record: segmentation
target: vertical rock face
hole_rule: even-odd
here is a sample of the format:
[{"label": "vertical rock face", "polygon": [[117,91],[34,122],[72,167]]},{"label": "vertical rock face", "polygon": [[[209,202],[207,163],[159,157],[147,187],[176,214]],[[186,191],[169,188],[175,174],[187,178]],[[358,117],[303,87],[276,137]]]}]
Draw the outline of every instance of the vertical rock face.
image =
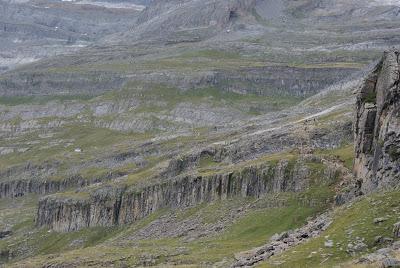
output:
[{"label": "vertical rock face", "polygon": [[52,163],[43,165],[32,165],[28,163],[26,166],[17,166],[10,168],[4,172],[0,172],[0,198],[10,198],[19,197],[31,193],[43,195],[71,189],[81,188],[102,181],[107,181],[125,174],[118,172],[109,172],[104,175],[91,178],[85,178],[78,174],[68,176],[62,179],[57,179],[51,178],[58,166]]},{"label": "vertical rock face", "polygon": [[16,197],[23,196],[29,193],[42,194],[47,194],[65,190],[69,188],[76,187],[82,187],[87,185],[90,183],[83,179],[78,176],[57,181],[45,180],[39,180],[31,179],[10,181],[4,182],[0,182],[0,198],[11,198]]},{"label": "vertical rock face", "polygon": [[[42,198],[39,202],[36,222],[38,226],[46,226],[55,230],[64,232],[77,230],[85,227],[104,226],[110,226],[131,223],[144,217],[161,208],[180,208],[220,200],[238,197],[258,197],[264,194],[282,192],[298,192],[306,189],[310,182],[310,169],[301,161],[282,161],[274,165],[262,164],[264,165],[246,167],[240,170],[232,172],[202,176],[182,176],[171,179],[166,179],[160,183],[138,188],[119,187],[111,186],[99,189],[87,195],[79,195],[75,197],[54,195]],[[337,174],[336,172],[329,172],[324,175],[327,181],[334,179]]]},{"label": "vertical rock face", "polygon": [[382,60],[375,69],[367,78],[364,85],[359,93],[357,100],[355,127],[355,146],[356,153],[354,167],[354,172],[360,183],[359,186],[362,193],[367,193],[382,188],[390,188],[398,186],[400,182],[400,89],[399,85],[400,79],[399,51],[396,51],[385,52]]}]

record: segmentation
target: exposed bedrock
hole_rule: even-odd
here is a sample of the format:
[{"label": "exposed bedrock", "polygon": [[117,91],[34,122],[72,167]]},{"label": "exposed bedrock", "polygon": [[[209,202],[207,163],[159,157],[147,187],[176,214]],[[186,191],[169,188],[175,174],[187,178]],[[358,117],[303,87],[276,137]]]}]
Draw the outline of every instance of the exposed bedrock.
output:
[{"label": "exposed bedrock", "polygon": [[109,174],[100,178],[86,179],[79,175],[67,177],[67,178],[57,180],[51,179],[44,179],[33,177],[28,179],[12,180],[5,181],[0,183],[0,198],[12,198],[26,195],[31,193],[40,195],[49,194],[61,191],[65,191],[69,189],[75,189],[87,186],[96,183],[108,180],[122,175],[124,174],[115,174],[110,172]]},{"label": "exposed bedrock", "polygon": [[[298,192],[307,188],[311,184],[310,170],[304,161],[291,161],[283,160],[279,162],[247,167],[237,171],[211,175],[193,175],[176,177],[172,179],[167,179],[158,183],[140,188],[128,187],[107,187],[96,190],[87,195],[83,193],[79,193],[74,197],[57,194],[40,198],[37,214],[37,226],[46,226],[57,231],[72,231],[87,227],[100,226],[110,226],[131,223],[144,217],[161,208],[178,208],[196,205],[201,203],[227,199],[237,197],[258,197],[265,194],[283,192]],[[338,176],[338,172],[334,166],[325,168],[323,176],[325,181],[332,181]]]},{"label": "exposed bedrock", "polygon": [[70,189],[76,189],[100,182],[107,181],[125,175],[125,173],[111,171],[100,176],[96,176],[89,178],[85,178],[79,174],[73,174],[62,176],[63,177],[57,176],[59,167],[59,164],[55,163],[50,163],[39,165],[33,165],[29,164],[22,166],[16,166],[0,172],[0,198],[11,198],[23,196],[30,193],[43,195],[45,194],[49,194]]},{"label": "exposed bedrock", "polygon": [[153,72],[150,74],[137,73],[128,76],[135,81],[141,81],[149,83],[157,83],[170,85],[183,90],[213,86],[225,91],[242,94],[271,95],[282,95],[302,97],[309,96],[317,93],[326,87],[342,80],[358,70],[354,68],[300,68],[284,66],[268,66],[256,68],[245,68],[238,70],[229,71],[225,70],[203,71],[194,73],[187,73],[183,74],[174,72]]},{"label": "exposed bedrock", "polygon": [[283,66],[279,67],[275,66],[271,67],[253,68],[244,69],[236,72],[217,72],[213,83],[226,91],[234,92],[242,94],[271,95],[284,95],[300,97],[304,97],[313,95],[319,92],[324,88],[340,81],[352,74],[358,69],[350,68],[302,68]]},{"label": "exposed bedrock", "polygon": [[322,89],[339,81],[358,70],[353,68],[314,68],[274,67],[247,68],[233,71],[222,70],[178,73],[173,71],[153,72],[149,73],[139,71],[135,73],[122,75],[109,72],[103,72],[97,71],[81,73],[68,72],[30,71],[4,74],[0,80],[0,96],[41,95],[97,95],[108,91],[122,88],[129,81],[145,83],[150,87],[155,84],[161,84],[175,87],[183,91],[189,90],[194,88],[215,87],[225,91],[246,94],[306,97],[317,93]]},{"label": "exposed bedrock", "polygon": [[399,51],[390,51],[385,53],[381,61],[373,72],[367,78],[364,85],[358,95],[356,108],[355,135],[356,157],[355,159],[354,172],[359,181],[358,186],[361,193],[367,193],[379,189],[398,187],[400,180],[400,89],[399,84],[400,80],[399,59]]},{"label": "exposed bedrock", "polygon": [[4,182],[0,182],[0,198],[11,197],[9,198],[17,197],[25,195],[29,193],[42,194],[47,194],[65,190],[74,187],[81,187],[85,186],[89,184],[89,182],[78,176],[77,177],[73,177],[62,180],[54,181],[56,180],[38,180],[34,179],[18,180]]},{"label": "exposed bedrock", "polygon": [[84,73],[53,72],[46,70],[42,72],[21,72],[5,74],[0,80],[0,96],[11,96],[34,95],[95,95],[109,90],[121,88],[126,79],[117,74],[95,71],[83,74]]},{"label": "exposed bedrock", "polygon": [[172,38],[180,38],[184,36],[191,41],[197,41],[201,38],[211,36],[240,19],[252,16],[252,10],[255,6],[255,0],[231,0],[227,1],[215,0],[203,0],[181,1],[178,4],[177,1],[161,1],[155,0],[139,15],[138,21],[138,25],[132,33],[128,32],[127,35],[136,38],[150,37],[154,39]]}]

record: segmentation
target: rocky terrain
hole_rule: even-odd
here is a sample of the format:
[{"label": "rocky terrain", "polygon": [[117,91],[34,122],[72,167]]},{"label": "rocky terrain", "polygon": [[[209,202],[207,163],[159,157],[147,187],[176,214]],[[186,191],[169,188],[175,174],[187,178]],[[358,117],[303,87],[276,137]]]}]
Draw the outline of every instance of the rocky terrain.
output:
[{"label": "rocky terrain", "polygon": [[0,1],[1,46],[0,103],[0,266],[13,267],[276,267],[391,267],[399,262],[399,150],[399,52],[393,48],[399,44],[400,5],[397,1],[247,0],[59,1]]},{"label": "rocky terrain", "polygon": [[0,34],[1,38],[0,43],[2,50],[0,54],[0,72],[16,68],[22,65],[57,55],[74,52],[82,48],[92,44],[103,37],[116,31],[125,31],[135,23],[136,15],[145,7],[141,5],[133,5],[122,8],[118,8],[118,2],[113,5],[100,1],[11,1],[0,1]]}]

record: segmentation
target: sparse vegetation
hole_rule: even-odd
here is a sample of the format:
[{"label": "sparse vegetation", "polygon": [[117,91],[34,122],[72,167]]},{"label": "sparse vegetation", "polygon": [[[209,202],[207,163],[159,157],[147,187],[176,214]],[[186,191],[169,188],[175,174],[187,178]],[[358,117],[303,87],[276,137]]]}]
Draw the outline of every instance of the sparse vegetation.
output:
[{"label": "sparse vegetation", "polygon": [[364,102],[376,104],[376,93],[374,92],[369,92],[365,97],[364,99],[366,101]]},{"label": "sparse vegetation", "polygon": [[[357,256],[370,252],[373,252],[376,247],[375,242],[376,236],[391,237],[392,226],[398,220],[397,218],[400,212],[400,207],[397,201],[400,196],[400,192],[391,192],[376,194],[369,197],[365,197],[351,205],[335,209],[334,220],[332,224],[321,236],[306,243],[293,248],[279,256],[274,257],[269,261],[259,266],[260,267],[331,267],[341,264],[346,265],[346,261],[355,258],[346,252],[348,243],[354,243],[357,237],[363,238],[368,247],[365,251],[358,253]],[[324,247],[324,242],[328,239],[334,241],[334,246],[331,248]],[[374,218],[383,217],[388,219],[380,224],[374,224]],[[279,265],[272,265],[272,263],[282,263]]]},{"label": "sparse vegetation", "polygon": [[400,149],[399,149],[394,146],[393,146],[391,147],[390,147],[389,151],[389,155],[393,162],[394,161],[398,161],[400,158]]},{"label": "sparse vegetation", "polygon": [[[396,32],[400,25],[392,6],[385,6],[379,1],[363,6],[357,1],[256,1],[158,1],[146,8],[140,16],[136,6],[127,8],[118,0],[85,3],[42,0],[38,1],[10,1],[0,4],[0,16],[3,21],[0,48],[0,243],[0,266],[19,267],[145,267],[149,266],[206,267],[228,267],[244,252],[265,245],[272,235],[301,227],[312,218],[328,211],[333,214],[333,223],[316,238],[310,229],[303,235],[307,241],[267,260],[259,267],[349,267],[353,259],[387,245],[376,243],[376,236],[391,237],[393,224],[400,219],[399,190],[369,194],[369,178],[353,176],[361,168],[353,153],[362,154],[359,145],[366,145],[368,133],[352,144],[353,136],[350,123],[354,116],[355,91],[365,76],[364,69],[381,55],[381,49],[398,43]],[[399,135],[395,126],[378,127],[385,138],[373,143],[367,161],[377,171],[371,185],[386,189],[399,182],[381,176],[398,172],[399,147],[391,141]],[[398,68],[394,60],[388,64],[381,62],[368,81],[390,72],[390,80],[383,77],[381,85],[393,80]],[[365,249],[353,255],[347,253],[348,244],[361,240],[367,245]],[[363,97],[365,102],[376,105],[377,94],[372,92]],[[392,123],[397,108],[387,113],[393,118],[380,118],[379,122]],[[385,103],[385,109],[398,100],[397,96]],[[369,125],[362,117],[357,130]],[[141,0],[136,2],[146,5],[154,1]],[[325,246],[326,240],[332,240],[332,246]],[[351,200],[341,207],[333,206]]]}]

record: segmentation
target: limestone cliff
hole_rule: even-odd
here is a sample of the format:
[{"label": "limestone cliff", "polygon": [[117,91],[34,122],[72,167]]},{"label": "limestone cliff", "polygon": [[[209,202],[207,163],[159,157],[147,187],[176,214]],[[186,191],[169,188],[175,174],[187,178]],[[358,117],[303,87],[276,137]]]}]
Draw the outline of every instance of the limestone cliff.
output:
[{"label": "limestone cliff", "polygon": [[[37,226],[46,226],[58,231],[72,231],[87,227],[100,226],[110,226],[131,223],[144,217],[161,208],[180,208],[214,201],[240,197],[257,197],[270,193],[303,191],[311,184],[312,172],[303,160],[293,161],[283,160],[277,163],[268,163],[245,167],[236,171],[209,175],[184,175],[170,179],[165,179],[158,183],[142,187],[112,186],[104,187],[87,194],[78,194],[74,197],[70,195],[54,195],[45,197],[40,200],[37,213]],[[325,182],[333,181],[338,175],[338,171],[333,168],[326,168],[323,175]]]},{"label": "limestone cliff", "polygon": [[400,181],[400,120],[399,53],[398,51],[385,52],[381,61],[374,70],[367,78],[358,95],[356,107],[355,134],[355,146],[356,154],[355,159],[354,172],[359,182],[358,186],[362,194],[381,189],[397,187]]}]

